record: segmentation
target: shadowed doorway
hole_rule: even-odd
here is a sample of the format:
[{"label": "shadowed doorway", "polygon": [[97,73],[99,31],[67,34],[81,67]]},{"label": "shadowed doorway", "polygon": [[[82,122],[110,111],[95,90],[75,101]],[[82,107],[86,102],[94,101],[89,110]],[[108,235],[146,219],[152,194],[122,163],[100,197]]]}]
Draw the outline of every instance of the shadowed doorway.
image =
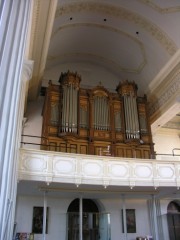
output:
[{"label": "shadowed doorway", "polygon": [[[98,208],[96,204],[93,200],[89,199],[83,199],[83,222],[82,226],[83,232],[83,240],[98,240],[99,238],[99,212]],[[79,240],[79,199],[74,199],[69,206],[67,211],[68,215],[68,240]]]},{"label": "shadowed doorway", "polygon": [[173,201],[171,202],[170,202],[167,208],[167,218],[168,222],[169,236],[170,240],[180,240],[180,204],[178,202],[174,201]]}]

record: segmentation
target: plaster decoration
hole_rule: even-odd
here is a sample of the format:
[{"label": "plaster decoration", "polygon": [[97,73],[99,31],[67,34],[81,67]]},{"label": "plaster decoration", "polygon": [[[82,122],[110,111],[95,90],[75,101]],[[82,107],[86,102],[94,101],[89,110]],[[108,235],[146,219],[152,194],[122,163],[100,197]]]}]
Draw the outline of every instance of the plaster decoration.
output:
[{"label": "plaster decoration", "polygon": [[82,167],[83,175],[86,176],[94,176],[99,177],[103,175],[103,170],[102,163],[97,162],[93,162],[89,161],[85,163],[83,161]]},{"label": "plaster decoration", "polygon": [[[40,71],[43,72],[45,67],[48,53],[49,47],[49,43],[51,38],[53,25],[55,16],[56,8],[57,4],[57,0],[51,0],[49,1],[48,12],[48,17],[46,25],[46,27],[43,48],[41,59],[42,59],[40,67]],[[44,4],[44,1],[43,2]]]},{"label": "plaster decoration", "polygon": [[172,7],[165,8],[161,8],[161,7],[150,0],[136,0],[139,1],[141,3],[142,3],[148,6],[149,7],[150,7],[156,11],[162,14],[172,13],[176,12],[180,12],[180,6]]},{"label": "plaster decoration", "polygon": [[127,177],[129,176],[129,172],[128,169],[127,164],[122,164],[112,163],[107,164],[110,166],[108,166],[109,168],[109,173],[110,177]]},{"label": "plaster decoration", "polygon": [[[109,185],[118,186],[131,186],[129,187],[138,186],[166,186],[168,184],[176,187],[180,180],[180,166],[179,162],[175,161],[169,164],[169,161],[161,160],[152,161],[151,159],[147,160],[137,159],[133,159],[122,162],[122,158],[112,158],[95,156],[89,157],[85,157],[85,155],[72,154],[72,160],[69,154],[59,153],[59,160],[57,154],[56,154],[40,150],[21,149],[20,152],[20,163],[18,173],[19,179],[26,180],[39,180],[66,183],[83,184],[99,184],[105,186]],[[47,161],[52,161],[53,170],[47,168]]]},{"label": "plaster decoration", "polygon": [[[127,33],[116,28],[95,23],[77,23],[73,24],[70,24],[59,27],[52,35],[52,39],[55,38],[58,33],[63,30],[69,28],[84,27],[91,27],[100,29],[104,29],[118,34],[121,35],[123,35],[128,38],[135,42],[135,44],[137,44],[141,52],[142,57],[142,61],[138,63],[138,64],[137,68],[131,69],[125,68],[121,66],[117,66],[118,68],[119,69],[120,69],[127,72],[131,72],[140,73],[146,64],[147,62],[147,60],[143,43],[133,36]],[[50,61],[58,58],[60,58],[63,56],[55,57],[52,56],[47,59],[50,60]],[[90,55],[90,54],[91,53],[87,54]],[[107,59],[106,61],[108,61]],[[115,62],[114,63],[115,65]]]},{"label": "plaster decoration", "polygon": [[53,171],[57,173],[58,174],[70,174],[71,172],[71,175],[74,174],[75,170],[75,164],[73,160],[73,159],[69,160],[55,160],[54,164],[53,165]]},{"label": "plaster decoration", "polygon": [[[46,0],[48,1],[40,0],[36,0],[38,1],[33,1],[34,3],[33,13],[32,20],[32,26],[30,40],[30,58],[34,59],[36,63],[34,66],[33,76],[30,82],[29,92],[29,96],[31,100],[36,98],[39,91],[40,82],[41,82],[45,65],[47,55],[52,27],[55,14],[56,6],[56,0]],[[42,18],[42,15],[44,15],[44,18]]]},{"label": "plaster decoration", "polygon": [[[31,28],[31,36],[30,47],[30,51],[32,52],[33,48],[34,41],[35,42],[37,41],[38,31],[38,23],[40,8],[40,4],[41,0],[35,0],[37,1],[33,1],[33,14]],[[32,53],[30,55],[30,57],[32,57]]]},{"label": "plaster decoration", "polygon": [[24,165],[24,170],[35,172],[45,172],[43,171],[47,170],[47,163],[45,159],[40,156],[28,156],[24,158],[24,162],[23,167]]},{"label": "plaster decoration", "polygon": [[171,121],[167,123],[162,127],[165,128],[169,128],[167,129],[171,128],[169,129],[175,129],[180,130],[180,123],[176,122],[171,122]]},{"label": "plaster decoration", "polygon": [[[168,81],[166,80],[170,78],[166,76],[171,76],[172,79],[172,76],[176,75],[180,68],[180,48],[170,59],[160,71],[150,83],[148,87],[149,89],[147,93],[146,92],[147,96],[151,97],[151,96],[158,88],[163,82],[163,87],[164,85],[164,81]],[[152,98],[154,98],[153,95]],[[162,88],[161,86],[160,88]]]},{"label": "plaster decoration", "polygon": [[174,166],[172,165],[167,166],[163,166],[159,165],[157,171],[159,176],[164,179],[164,178],[173,179],[175,178]]},{"label": "plaster decoration", "polygon": [[140,164],[136,164],[135,169],[135,175],[140,178],[152,178],[153,174],[152,167],[151,165]]},{"label": "plaster decoration", "polygon": [[138,73],[144,68],[145,62],[142,63],[137,69],[133,69],[125,68],[117,64],[116,62],[101,56],[96,55],[91,53],[84,53],[76,52],[76,53],[60,54],[62,55],[53,56],[49,56],[47,60],[50,61],[54,61],[60,59],[62,59],[63,62],[65,58],[81,57],[80,58],[88,59],[88,62],[90,58],[94,59],[97,59],[97,61],[106,63],[107,64],[114,67],[115,68],[119,70],[117,71],[122,71],[132,73]]},{"label": "plaster decoration", "polygon": [[[180,72],[179,72],[175,75],[174,79],[173,77],[169,86],[167,86],[164,84],[162,84],[166,86],[166,89],[164,89],[164,92],[159,96],[158,92],[156,95],[158,96],[156,100],[156,98],[153,98],[157,101],[152,102],[149,107],[149,112],[150,116],[151,116],[164,105],[169,101],[169,99],[176,95],[180,90]],[[161,87],[160,92],[162,89]]]},{"label": "plaster decoration", "polygon": [[91,11],[107,15],[107,14],[113,17],[115,16],[116,17],[130,22],[138,25],[146,31],[161,44],[163,48],[167,51],[170,56],[172,56],[178,49],[175,43],[159,28],[154,24],[148,20],[139,15],[139,14],[135,13],[123,8],[115,6],[97,3],[90,2],[86,3],[80,2],[82,3],[74,3],[61,6],[57,7],[56,18],[57,18],[63,15],[68,14],[75,12],[81,13],[82,12],[91,12]]},{"label": "plaster decoration", "polygon": [[33,68],[34,64],[34,61],[30,60],[26,60],[25,58],[23,66],[23,72],[25,79],[26,80],[30,80],[32,77]]}]

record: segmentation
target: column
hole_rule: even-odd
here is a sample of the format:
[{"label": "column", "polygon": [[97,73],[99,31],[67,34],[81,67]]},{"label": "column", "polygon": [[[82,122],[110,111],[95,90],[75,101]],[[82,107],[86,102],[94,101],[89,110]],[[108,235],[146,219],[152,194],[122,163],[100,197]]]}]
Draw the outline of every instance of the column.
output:
[{"label": "column", "polygon": [[46,192],[44,192],[44,200],[43,215],[43,238],[41,239],[46,240],[46,223],[47,209],[47,201]]},{"label": "column", "polygon": [[1,35],[0,36],[0,73],[1,79],[0,98],[0,146],[1,144],[0,153],[0,230],[0,239],[7,240],[12,239],[13,228],[16,196],[17,182],[18,152],[20,144],[20,139],[22,123],[22,119],[24,108],[24,97],[22,91],[23,86],[22,81],[22,73],[23,61],[26,44],[28,29],[29,19],[32,1],[24,0],[5,0],[1,2],[0,11],[0,19],[1,23],[0,28]]},{"label": "column", "polygon": [[123,239],[127,240],[127,230],[126,215],[126,210],[125,201],[125,197],[126,196],[122,195],[122,199],[123,213],[123,222],[124,234],[125,238]]},{"label": "column", "polygon": [[[148,201],[149,210],[150,222],[151,230],[153,237],[154,240],[157,240],[164,239],[163,234],[162,227],[162,223],[161,219],[158,219],[158,214],[160,218],[160,205],[157,204],[159,200],[156,200],[154,195],[152,195],[152,199]],[[160,234],[161,236],[158,235]]]},{"label": "column", "polygon": [[80,196],[79,203],[79,240],[83,240],[83,201],[82,196]]}]

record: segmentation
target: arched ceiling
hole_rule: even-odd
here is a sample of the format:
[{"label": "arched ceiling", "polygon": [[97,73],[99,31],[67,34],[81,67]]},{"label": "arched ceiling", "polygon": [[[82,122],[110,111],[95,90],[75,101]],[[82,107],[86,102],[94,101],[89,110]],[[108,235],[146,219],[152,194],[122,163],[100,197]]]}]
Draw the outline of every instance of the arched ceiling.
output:
[{"label": "arched ceiling", "polygon": [[[146,93],[150,82],[154,79],[157,74],[176,52],[180,46],[180,35],[176,28],[177,24],[177,19],[180,23],[180,2],[177,0],[152,1],[140,0],[113,0],[109,1],[105,0],[94,1],[82,0],[84,1],[59,0],[57,6],[50,44],[48,53],[44,79],[48,79],[53,73],[54,82],[58,79],[61,72],[69,70],[76,71],[82,76],[82,84],[87,85],[92,85],[97,84],[99,80],[111,89],[115,88],[119,81],[126,79],[136,82],[141,93]],[[96,83],[91,79],[92,73],[96,77],[96,73],[101,79],[97,79]],[[111,76],[104,74],[100,77],[99,71],[104,68],[104,73],[109,72]]]},{"label": "arched ceiling", "polygon": [[33,15],[34,23],[32,27],[31,39],[32,59],[35,60],[34,69],[34,75],[29,88],[30,96],[37,92],[41,85],[46,86],[48,81],[51,79],[53,83],[58,83],[60,73],[68,70],[77,72],[82,77],[81,86],[95,86],[100,82],[107,88],[113,91],[121,80],[135,81],[138,86],[139,95],[145,94],[153,88],[152,84],[156,84],[156,77],[174,56],[178,51],[180,47],[180,31],[179,27],[180,19],[180,0],[174,0],[95,0],[36,0],[34,3],[34,11]]}]

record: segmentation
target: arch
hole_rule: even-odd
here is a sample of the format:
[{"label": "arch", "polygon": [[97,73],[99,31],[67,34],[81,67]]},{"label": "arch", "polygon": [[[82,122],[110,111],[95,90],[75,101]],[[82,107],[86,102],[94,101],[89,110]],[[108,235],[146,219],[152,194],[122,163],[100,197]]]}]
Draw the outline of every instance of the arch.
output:
[{"label": "arch", "polygon": [[[83,227],[82,225],[83,233],[83,239],[86,240],[99,240],[99,211],[98,207],[94,201],[90,199],[83,199],[82,201],[83,215]],[[68,240],[78,240],[79,238],[79,206],[80,200],[76,197],[70,204],[67,210],[68,218]]]},{"label": "arch", "polygon": [[167,213],[169,213],[176,212],[176,213],[180,212],[180,202],[176,200],[175,200],[173,201],[172,201],[168,204],[167,209]]},{"label": "arch", "polygon": [[[94,201],[90,199],[83,199],[83,212],[90,213],[99,213],[99,211],[98,207]],[[67,212],[70,212],[79,213],[79,199],[77,198],[73,200],[70,204],[68,208]]]},{"label": "arch", "polygon": [[180,238],[180,227],[179,229],[180,223],[180,201],[174,200],[170,202],[167,207],[167,218],[169,234],[169,239],[172,240],[179,240]]}]

